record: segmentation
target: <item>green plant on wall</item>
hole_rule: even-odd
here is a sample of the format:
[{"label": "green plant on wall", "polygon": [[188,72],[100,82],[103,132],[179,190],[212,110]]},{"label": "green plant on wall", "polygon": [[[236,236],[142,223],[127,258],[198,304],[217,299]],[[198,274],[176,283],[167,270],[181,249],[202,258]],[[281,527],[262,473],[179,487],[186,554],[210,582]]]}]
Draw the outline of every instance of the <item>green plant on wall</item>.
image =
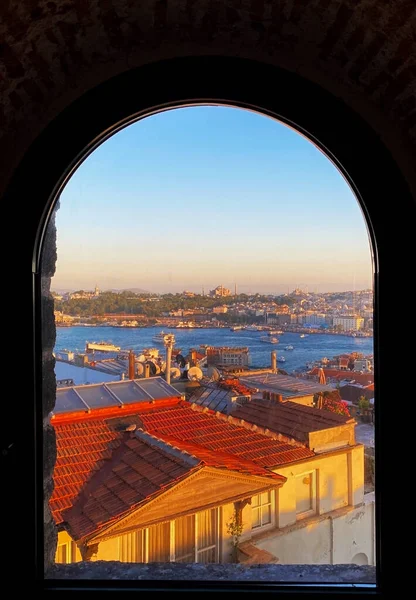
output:
[{"label": "green plant on wall", "polygon": [[360,411],[361,415],[362,414],[369,410],[370,404],[370,403],[368,399],[364,396],[361,396],[358,401],[358,407]]},{"label": "green plant on wall", "polygon": [[238,549],[240,538],[242,534],[243,530],[243,524],[241,516],[241,510],[234,509],[233,514],[231,518],[227,524],[227,532],[231,537],[232,552],[231,553],[232,561],[236,563],[238,562]]}]

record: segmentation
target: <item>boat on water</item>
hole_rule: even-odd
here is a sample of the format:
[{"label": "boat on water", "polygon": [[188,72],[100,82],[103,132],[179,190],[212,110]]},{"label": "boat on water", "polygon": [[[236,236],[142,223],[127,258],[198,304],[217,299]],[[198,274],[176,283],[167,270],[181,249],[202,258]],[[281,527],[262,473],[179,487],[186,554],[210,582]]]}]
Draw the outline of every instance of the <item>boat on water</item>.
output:
[{"label": "boat on water", "polygon": [[267,335],[272,336],[282,335],[284,332],[281,330],[275,329],[271,329],[273,330],[269,330]]},{"label": "boat on water", "polygon": [[286,362],[286,360],[284,356],[278,356],[276,360],[278,360],[276,361],[282,363]]},{"label": "boat on water", "polygon": [[286,351],[290,351],[294,350],[294,347],[292,345],[287,345],[286,347],[285,345],[285,349]]},{"label": "boat on water", "polygon": [[162,330],[154,335],[152,339],[153,342],[158,343],[164,343],[166,335],[169,335]]},{"label": "boat on water", "polygon": [[243,329],[243,326],[233,326],[235,327],[231,327],[230,330],[231,331],[238,331]]},{"label": "boat on water", "polygon": [[268,336],[261,336],[260,339],[261,342],[272,344],[276,344],[280,342],[279,341],[277,337],[266,335]]},{"label": "boat on water", "polygon": [[86,346],[85,351],[88,354],[96,352],[94,351],[103,352],[119,352],[122,347],[114,345],[109,342],[100,341],[102,342],[86,342]]},{"label": "boat on water", "polygon": [[303,338],[308,337],[308,334],[302,334],[301,333],[300,338]]}]

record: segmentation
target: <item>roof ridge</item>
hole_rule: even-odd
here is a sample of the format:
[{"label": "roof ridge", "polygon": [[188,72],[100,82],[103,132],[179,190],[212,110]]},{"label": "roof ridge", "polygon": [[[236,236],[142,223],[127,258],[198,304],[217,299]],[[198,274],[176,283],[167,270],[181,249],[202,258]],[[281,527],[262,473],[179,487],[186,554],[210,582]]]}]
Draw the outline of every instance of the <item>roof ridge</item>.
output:
[{"label": "roof ridge", "polygon": [[151,434],[140,428],[139,428],[134,431],[134,436],[150,446],[155,447],[183,461],[192,466],[196,466],[202,462],[199,458],[192,454],[175,446],[169,442],[163,440],[156,436]]},{"label": "roof ridge", "polygon": [[218,420],[225,421],[233,425],[239,426],[274,440],[285,442],[296,447],[305,447],[305,444],[295,438],[289,437],[279,432],[273,431],[265,427],[260,426],[240,418],[235,417],[231,415],[227,415],[219,411],[214,411],[205,407],[193,403],[190,405],[191,409],[197,412],[210,413],[214,415]]}]

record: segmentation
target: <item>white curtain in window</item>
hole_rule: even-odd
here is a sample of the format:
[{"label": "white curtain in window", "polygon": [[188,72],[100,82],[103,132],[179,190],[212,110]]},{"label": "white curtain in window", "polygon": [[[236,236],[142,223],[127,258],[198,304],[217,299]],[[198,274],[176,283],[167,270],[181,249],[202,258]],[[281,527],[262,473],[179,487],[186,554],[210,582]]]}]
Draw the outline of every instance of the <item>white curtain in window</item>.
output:
[{"label": "white curtain in window", "polygon": [[148,562],[170,562],[170,522],[151,526],[148,530]]},{"label": "white curtain in window", "polygon": [[141,531],[136,531],[120,536],[119,549],[119,556],[121,562],[131,562],[135,563],[140,562],[144,562],[143,541],[144,535],[144,531],[140,530]]},{"label": "white curtain in window", "polygon": [[216,544],[217,530],[217,509],[210,509],[212,510],[203,511],[197,514],[197,562],[202,563],[212,563],[217,562]]},{"label": "white curtain in window", "polygon": [[184,517],[180,518],[175,521],[175,562],[195,562],[195,515],[189,515]]}]

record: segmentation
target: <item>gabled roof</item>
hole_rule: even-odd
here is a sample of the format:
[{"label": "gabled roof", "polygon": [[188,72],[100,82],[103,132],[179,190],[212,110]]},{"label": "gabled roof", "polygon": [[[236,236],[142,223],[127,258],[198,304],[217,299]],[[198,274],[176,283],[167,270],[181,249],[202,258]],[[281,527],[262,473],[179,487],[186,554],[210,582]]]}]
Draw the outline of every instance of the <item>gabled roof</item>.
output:
[{"label": "gabled roof", "polygon": [[123,433],[119,447],[113,453],[111,457],[89,481],[82,490],[75,502],[73,508],[65,512],[65,520],[69,522],[72,536],[77,540],[99,529],[103,526],[108,526],[112,521],[133,510],[142,503],[149,500],[196,469],[201,465],[201,461],[185,454],[172,452],[166,445],[151,444],[146,438],[142,439],[136,434]]},{"label": "gabled roof", "polygon": [[[83,422],[78,415],[58,415],[53,423],[57,438],[57,458],[54,474],[55,488],[49,503],[56,522],[60,523],[68,517],[62,512],[71,508],[80,494],[90,494],[92,489],[104,498],[101,508],[88,504],[91,513],[79,515],[80,523],[73,525],[77,531],[88,531],[90,526],[99,525],[106,519],[114,518],[133,505],[150,498],[165,486],[171,485],[190,472],[189,459],[185,462],[183,456],[192,456],[196,465],[231,471],[253,477],[261,477],[275,485],[284,481],[282,476],[272,473],[270,469],[288,463],[314,456],[313,452],[303,446],[280,441],[232,418],[173,399],[168,406],[155,403],[150,409],[146,402],[143,407],[137,404],[123,415],[118,407],[108,407],[99,419],[86,414]],[[143,438],[140,443],[126,441],[126,427],[132,429],[139,428],[152,435],[151,452],[144,447],[150,443]],[[110,480],[105,483],[101,480],[101,473]],[[105,486],[106,490],[97,488],[97,482]],[[160,472],[160,466],[164,461],[165,465]]]},{"label": "gabled roof", "polygon": [[232,414],[236,417],[261,426],[266,427],[271,431],[280,433],[290,438],[294,438],[303,442],[307,442],[309,437],[310,432],[327,429],[350,423],[356,423],[353,418],[333,413],[328,411],[301,405],[295,402],[277,402],[270,400],[264,400],[258,399],[245,403],[244,405],[236,407]]},{"label": "gabled roof", "polygon": [[237,457],[250,460],[258,466],[271,468],[315,455],[309,449],[280,441],[274,437],[268,436],[256,431],[251,427],[234,418],[189,404],[182,400],[175,406],[162,408],[157,411],[148,411],[139,414],[145,430],[162,439],[173,439],[178,447],[190,443],[196,444],[202,449],[228,453]]}]

